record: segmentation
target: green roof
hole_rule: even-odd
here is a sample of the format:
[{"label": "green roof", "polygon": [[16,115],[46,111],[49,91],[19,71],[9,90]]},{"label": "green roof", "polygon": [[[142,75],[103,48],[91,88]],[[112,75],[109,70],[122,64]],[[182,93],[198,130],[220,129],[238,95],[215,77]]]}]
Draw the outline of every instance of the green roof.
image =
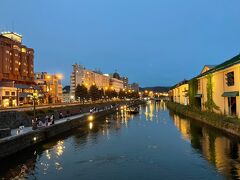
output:
[{"label": "green roof", "polygon": [[237,64],[240,63],[240,54],[238,54],[238,55],[220,64],[209,70],[204,73],[201,74],[196,77],[197,78],[202,77],[208,74],[216,72],[227,68]]},{"label": "green roof", "polygon": [[184,78],[184,80],[178,83],[171,87],[170,86],[170,90],[171,90],[184,84],[188,84],[188,80],[185,80]]}]

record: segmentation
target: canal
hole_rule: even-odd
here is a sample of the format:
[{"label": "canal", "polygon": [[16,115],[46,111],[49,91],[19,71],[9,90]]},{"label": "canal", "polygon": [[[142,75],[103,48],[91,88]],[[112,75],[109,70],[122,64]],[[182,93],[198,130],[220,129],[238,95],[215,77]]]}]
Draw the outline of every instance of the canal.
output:
[{"label": "canal", "polygon": [[0,162],[0,179],[71,179],[159,179],[239,179],[240,175],[240,147],[239,140],[222,132],[191,120],[179,116],[169,111],[166,107],[164,103],[156,103],[152,102],[142,106],[138,115],[129,115],[123,112],[111,115],[102,119],[94,120],[75,130],[63,135],[57,139],[53,139],[32,149],[26,150],[9,159]]}]

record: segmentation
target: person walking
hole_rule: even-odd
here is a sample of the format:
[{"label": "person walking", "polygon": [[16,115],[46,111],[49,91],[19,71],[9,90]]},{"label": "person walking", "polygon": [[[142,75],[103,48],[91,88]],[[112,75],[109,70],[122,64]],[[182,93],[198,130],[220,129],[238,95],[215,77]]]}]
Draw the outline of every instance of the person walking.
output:
[{"label": "person walking", "polygon": [[51,122],[51,125],[55,124],[55,117],[53,113],[51,116],[51,120],[50,118]]},{"label": "person walking", "polygon": [[63,113],[61,111],[59,114],[59,119],[62,119],[63,117]]}]

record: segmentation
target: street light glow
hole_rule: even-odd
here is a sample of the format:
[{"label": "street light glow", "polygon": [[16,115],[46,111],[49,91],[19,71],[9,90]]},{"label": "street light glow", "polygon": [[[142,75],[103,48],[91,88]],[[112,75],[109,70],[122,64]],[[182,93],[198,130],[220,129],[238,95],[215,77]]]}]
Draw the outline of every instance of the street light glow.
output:
[{"label": "street light glow", "polygon": [[62,78],[63,80],[63,75],[59,73],[55,75],[57,76],[56,77],[61,80]]},{"label": "street light glow", "polygon": [[89,121],[92,121],[94,118],[91,114],[88,118]]}]

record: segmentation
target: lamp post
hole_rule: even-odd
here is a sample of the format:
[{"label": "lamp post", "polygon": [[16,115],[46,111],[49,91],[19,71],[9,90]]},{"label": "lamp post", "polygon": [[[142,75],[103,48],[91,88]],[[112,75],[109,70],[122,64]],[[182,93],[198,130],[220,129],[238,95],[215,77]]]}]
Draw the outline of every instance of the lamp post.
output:
[{"label": "lamp post", "polygon": [[36,101],[38,97],[38,94],[34,89],[33,98],[34,112],[34,118],[36,118],[36,112],[35,114],[36,108]]},{"label": "lamp post", "polygon": [[46,88],[47,94],[47,104],[49,104],[50,88],[50,80],[51,76],[50,75],[46,75],[46,84],[47,88],[46,86],[47,90]]},{"label": "lamp post", "polygon": [[107,85],[104,89],[104,93],[105,101],[108,99],[106,99],[107,97],[107,93],[106,93],[108,89]]},{"label": "lamp post", "polygon": [[33,91],[32,95],[28,95],[28,97],[30,97],[33,101],[33,115],[32,128],[35,129],[37,128],[36,119],[36,100],[37,100],[39,96],[37,91],[33,88],[32,87]]}]

